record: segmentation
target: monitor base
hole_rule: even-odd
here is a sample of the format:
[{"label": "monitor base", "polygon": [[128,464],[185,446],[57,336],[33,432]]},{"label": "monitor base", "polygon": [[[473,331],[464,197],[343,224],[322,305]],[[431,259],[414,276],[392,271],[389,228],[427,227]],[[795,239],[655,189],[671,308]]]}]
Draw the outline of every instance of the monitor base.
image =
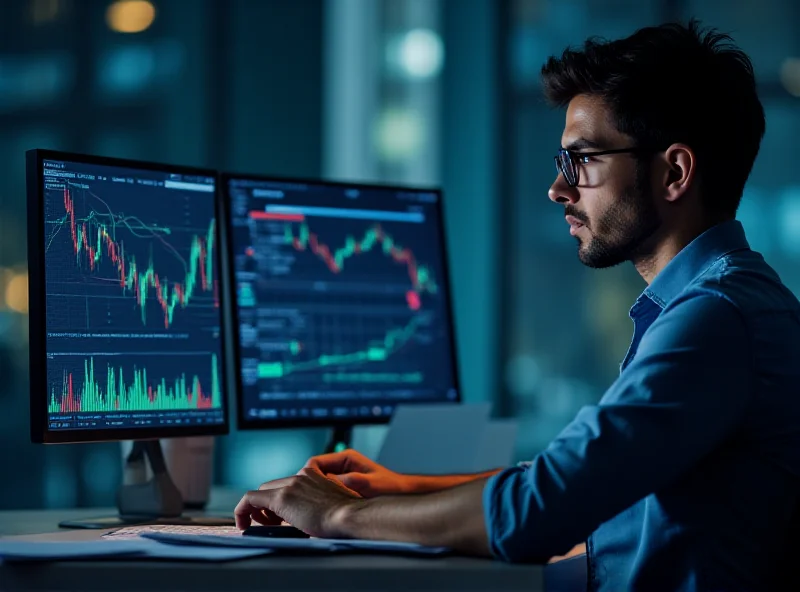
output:
[{"label": "monitor base", "polygon": [[352,436],[352,426],[334,426],[331,437],[327,443],[324,452],[326,454],[343,451],[344,450],[350,448]]},{"label": "monitor base", "polygon": [[[170,477],[159,441],[135,441],[125,463],[124,480],[117,493],[117,505],[120,515],[81,520],[65,520],[58,525],[63,528],[106,529],[129,525],[153,524],[219,526],[229,526],[235,524],[232,518],[205,516],[183,516],[184,505],[181,493]],[[147,480],[146,461],[149,461],[153,476]]]}]

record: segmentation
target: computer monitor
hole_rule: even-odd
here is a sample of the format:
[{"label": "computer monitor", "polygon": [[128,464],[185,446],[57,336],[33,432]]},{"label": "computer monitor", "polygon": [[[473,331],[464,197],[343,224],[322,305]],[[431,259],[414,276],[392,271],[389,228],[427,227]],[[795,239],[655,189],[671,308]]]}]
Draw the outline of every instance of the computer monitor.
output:
[{"label": "computer monitor", "polygon": [[[45,150],[31,150],[26,153],[28,219],[31,440],[40,444],[134,440],[127,468],[135,472],[149,459],[154,478],[121,486],[118,497],[119,522],[145,521],[161,517],[179,518],[184,507],[180,494],[168,475],[158,438],[228,434],[229,422],[225,398],[218,216],[219,194],[215,171]],[[101,527],[113,521],[99,521]]]},{"label": "computer monitor", "polygon": [[346,446],[352,425],[388,422],[397,404],[460,402],[442,208],[442,191],[434,189],[290,179],[251,175],[223,174],[221,178],[232,278],[234,347],[236,364],[238,424],[240,429],[316,426],[334,427],[334,435],[327,449]]}]

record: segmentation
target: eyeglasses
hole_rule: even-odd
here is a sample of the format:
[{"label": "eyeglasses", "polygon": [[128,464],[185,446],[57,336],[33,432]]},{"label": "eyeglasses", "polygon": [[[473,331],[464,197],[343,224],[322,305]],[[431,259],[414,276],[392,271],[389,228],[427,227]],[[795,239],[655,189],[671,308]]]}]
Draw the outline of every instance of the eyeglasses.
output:
[{"label": "eyeglasses", "polygon": [[580,158],[615,154],[639,152],[641,148],[635,147],[616,149],[593,152],[577,152],[566,149],[559,149],[558,155],[554,157],[557,171],[562,174],[570,187],[577,187],[579,180],[580,162]]}]

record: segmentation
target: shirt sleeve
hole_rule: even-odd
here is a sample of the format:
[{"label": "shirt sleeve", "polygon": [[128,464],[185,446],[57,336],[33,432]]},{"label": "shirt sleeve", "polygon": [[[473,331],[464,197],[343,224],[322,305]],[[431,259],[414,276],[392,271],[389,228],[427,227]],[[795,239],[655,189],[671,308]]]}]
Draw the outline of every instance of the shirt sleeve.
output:
[{"label": "shirt sleeve", "polygon": [[517,466],[498,473],[487,481],[483,494],[484,516],[492,553],[503,560],[517,562],[541,562],[565,552],[588,537],[598,526],[641,499],[665,486],[692,467],[727,437],[742,419],[754,386],[753,353],[744,318],[734,305],[718,295],[702,294],[682,298],[663,311],[643,336],[634,358],[596,406],[584,407],[558,437],[526,467]]}]

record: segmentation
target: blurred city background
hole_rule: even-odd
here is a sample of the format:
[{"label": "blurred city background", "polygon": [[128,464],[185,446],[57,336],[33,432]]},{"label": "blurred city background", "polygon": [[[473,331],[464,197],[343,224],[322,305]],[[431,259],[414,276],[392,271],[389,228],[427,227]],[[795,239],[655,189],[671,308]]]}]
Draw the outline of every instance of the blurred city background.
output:
[{"label": "blurred city background", "polygon": [[[48,148],[268,174],[443,186],[464,400],[492,402],[496,416],[517,418],[520,430],[515,455],[521,461],[542,449],[582,405],[597,401],[616,375],[633,330],[627,311],[644,285],[630,265],[595,272],[580,265],[561,210],[546,199],[564,115],[541,100],[538,75],[543,60],[590,35],[621,37],[644,25],[694,16],[731,34],[754,60],[768,129],[739,213],[755,249],[763,251],[791,288],[800,294],[800,185],[794,150],[800,130],[800,3],[789,0],[715,0],[4,0],[0,9],[0,368],[0,508],[112,505],[121,470],[120,443],[44,447],[29,444],[28,399],[25,149]],[[326,440],[324,429],[237,433],[234,420],[230,435],[217,440],[215,482],[245,489],[296,471]],[[378,440],[384,428],[366,428],[363,442]]]}]

